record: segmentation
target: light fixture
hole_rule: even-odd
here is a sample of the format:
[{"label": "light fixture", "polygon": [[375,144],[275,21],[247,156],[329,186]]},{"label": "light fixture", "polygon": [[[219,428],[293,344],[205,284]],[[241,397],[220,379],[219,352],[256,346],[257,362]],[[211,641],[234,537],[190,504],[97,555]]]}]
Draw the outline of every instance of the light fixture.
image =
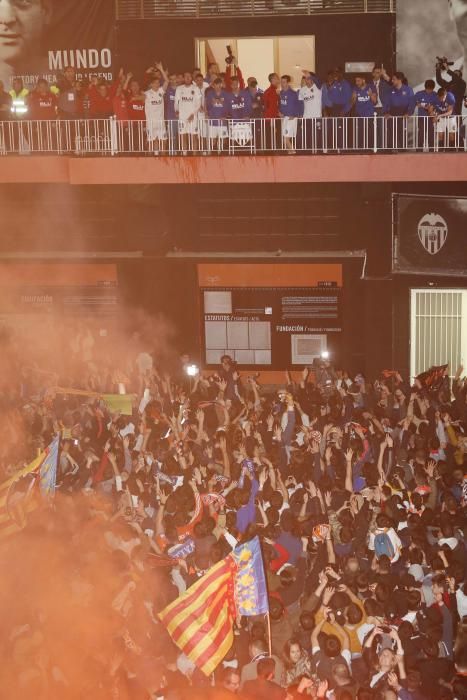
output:
[{"label": "light fixture", "polygon": [[329,351],[326,350],[321,352],[321,358],[324,360],[328,360],[330,355]]},{"label": "light fixture", "polygon": [[187,375],[191,377],[196,377],[199,373],[199,369],[197,365],[193,364],[187,366],[185,370]]}]

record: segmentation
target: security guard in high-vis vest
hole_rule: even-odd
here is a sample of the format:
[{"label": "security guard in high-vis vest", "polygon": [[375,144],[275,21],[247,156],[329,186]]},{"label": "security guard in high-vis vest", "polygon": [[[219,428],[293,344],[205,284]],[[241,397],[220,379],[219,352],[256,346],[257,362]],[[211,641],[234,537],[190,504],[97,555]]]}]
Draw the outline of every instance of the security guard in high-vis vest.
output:
[{"label": "security guard in high-vis vest", "polygon": [[29,94],[29,90],[25,88],[22,79],[13,79],[13,87],[9,92],[12,99],[11,110],[12,115],[14,118],[21,119],[27,118],[28,108],[27,101],[27,97]]}]

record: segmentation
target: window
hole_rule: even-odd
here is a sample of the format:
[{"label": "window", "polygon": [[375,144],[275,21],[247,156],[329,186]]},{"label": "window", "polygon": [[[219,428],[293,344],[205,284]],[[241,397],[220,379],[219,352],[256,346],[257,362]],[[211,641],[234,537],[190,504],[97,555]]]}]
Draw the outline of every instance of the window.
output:
[{"label": "window", "polygon": [[412,380],[417,375],[433,366],[449,363],[449,375],[453,377],[459,365],[464,364],[467,357],[467,291],[458,289],[411,289],[411,346],[410,371]]},{"label": "window", "polygon": [[200,38],[196,40],[196,62],[204,76],[207,72],[207,68],[210,63],[217,63],[221,72],[226,69],[227,46],[230,46],[245,79],[251,76],[256,78],[260,87],[264,88],[268,86],[267,74],[274,72],[291,75],[293,79],[293,85],[297,90],[300,86],[303,69],[314,70],[315,66],[315,36],[297,35],[299,36],[267,37],[210,38]]}]

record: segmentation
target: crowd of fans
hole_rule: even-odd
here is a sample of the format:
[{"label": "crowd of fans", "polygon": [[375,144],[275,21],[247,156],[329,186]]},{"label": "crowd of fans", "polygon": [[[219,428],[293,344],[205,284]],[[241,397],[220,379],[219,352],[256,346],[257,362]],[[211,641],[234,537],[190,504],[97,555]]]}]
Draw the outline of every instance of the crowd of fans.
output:
[{"label": "crowd of fans", "polygon": [[[328,141],[337,141],[337,147],[346,147],[349,136],[344,133],[348,126],[334,124],[332,137],[321,132],[321,117],[360,117],[360,125],[354,127],[351,139],[353,147],[372,147],[375,139],[382,146],[382,129],[375,135],[367,121],[375,115],[386,118],[420,116],[418,146],[431,146],[436,136],[444,146],[458,144],[461,128],[460,119],[466,86],[461,71],[451,71],[448,64],[439,63],[436,81],[427,79],[424,89],[415,93],[402,72],[389,75],[382,66],[375,65],[371,75],[358,75],[350,82],[339,68],[333,68],[323,80],[311,71],[303,70],[301,85],[293,85],[291,76],[270,73],[268,86],[259,86],[256,77],[245,78],[231,56],[225,70],[221,72],[217,64],[211,63],[205,76],[198,69],[179,74],[166,71],[160,62],[148,68],[142,80],[122,70],[113,84],[92,77],[89,83],[78,79],[73,68],[67,68],[55,85],[49,85],[45,79],[39,80],[36,88],[30,92],[18,78],[8,93],[0,82],[0,116],[2,120],[70,120],[115,118],[123,129],[122,144],[133,150],[202,150],[217,145],[221,150],[236,125],[236,140],[252,142],[256,136],[262,147],[270,149],[281,143],[291,152],[296,146],[301,149],[320,148]],[[385,139],[395,147],[403,147],[405,124],[384,127]],[[260,126],[259,119],[269,120],[269,129]],[[144,144],[141,136],[144,128]]]},{"label": "crowd of fans", "polygon": [[[1,481],[10,477],[59,433],[61,437],[56,496],[46,507],[24,516],[24,530],[8,539],[14,570],[23,559],[35,565],[12,582],[9,596],[3,586],[0,640],[3,663],[2,697],[61,698],[231,698],[292,699],[304,695],[331,700],[460,700],[467,696],[467,609],[465,536],[467,495],[467,382],[460,367],[452,381],[447,375],[430,391],[418,381],[412,386],[394,370],[371,382],[361,374],[353,376],[324,362],[316,372],[286,373],[282,390],[261,385],[261,377],[246,377],[226,355],[217,370],[188,377],[189,356],[183,355],[164,372],[150,352],[133,344],[128,362],[116,368],[96,360],[94,333],[84,330],[68,339],[68,366],[59,377],[19,365],[19,356],[12,358],[9,373],[2,380],[2,420]],[[264,617],[236,619],[234,644],[211,678],[205,677],[174,645],[156,614],[238,545],[256,536],[260,538],[269,594],[270,630]],[[49,588],[65,578],[74,616],[68,624],[67,605],[36,600],[42,575]],[[132,416],[110,411],[98,396],[123,390],[134,395]],[[0,540],[2,579],[8,578],[4,540]],[[53,546],[41,574],[39,552]],[[60,576],[51,575],[57,562],[65,562]],[[12,447],[8,429],[22,436]],[[63,648],[74,648],[73,659],[63,657]],[[18,589],[25,596],[22,607],[15,602]],[[105,642],[98,639],[99,625],[106,630]],[[16,493],[15,512],[21,509],[21,497]],[[77,648],[74,636],[85,626]]]}]

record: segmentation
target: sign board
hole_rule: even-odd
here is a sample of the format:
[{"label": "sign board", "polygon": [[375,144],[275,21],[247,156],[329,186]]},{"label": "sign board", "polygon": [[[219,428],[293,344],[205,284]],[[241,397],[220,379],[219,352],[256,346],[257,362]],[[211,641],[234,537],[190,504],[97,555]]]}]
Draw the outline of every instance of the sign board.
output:
[{"label": "sign board", "polygon": [[458,198],[439,196],[424,196],[395,194],[393,198],[393,260],[392,273],[418,274],[461,277],[467,275],[467,198]]}]

